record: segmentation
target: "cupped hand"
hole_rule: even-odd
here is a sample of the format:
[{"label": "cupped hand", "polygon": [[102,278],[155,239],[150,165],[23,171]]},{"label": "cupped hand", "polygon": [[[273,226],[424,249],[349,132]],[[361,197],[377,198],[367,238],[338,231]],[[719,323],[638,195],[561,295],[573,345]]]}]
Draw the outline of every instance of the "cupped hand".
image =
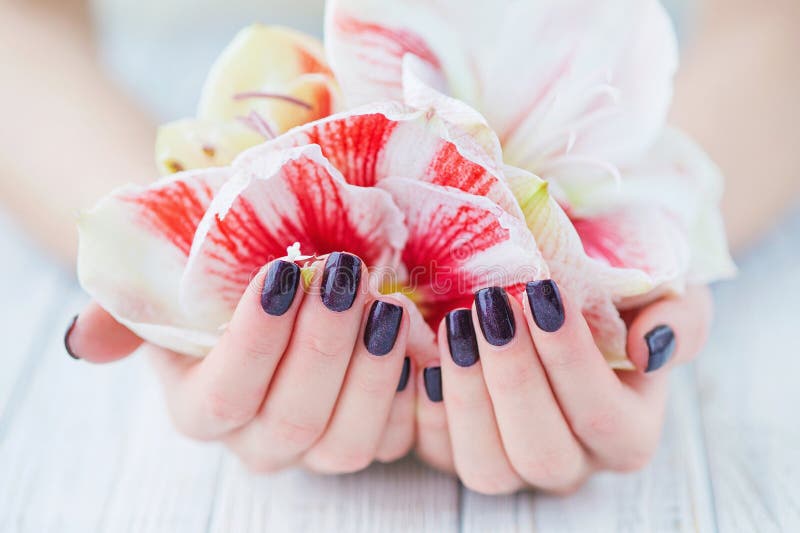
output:
[{"label": "cupped hand", "polygon": [[[314,276],[306,288],[299,267],[280,259],[265,266],[251,282],[218,344],[202,359],[185,356],[151,345],[144,345],[164,385],[169,409],[177,429],[194,439],[223,441],[252,471],[267,472],[298,464],[321,473],[353,472],[367,467],[373,460],[390,461],[406,455],[414,443],[414,383],[408,380],[410,361],[405,356],[409,320],[401,302],[388,297],[374,298],[368,293],[368,272],[358,257],[335,252],[323,263],[314,264]],[[139,347],[142,341],[96,304],[91,304],[72,325],[65,340],[71,355],[93,362],[107,362],[124,357]]]},{"label": "cupped hand", "polygon": [[440,469],[456,472],[466,486],[481,493],[500,494],[532,487],[555,493],[569,493],[581,486],[594,470],[632,471],[647,465],[657,446],[663,422],[670,369],[693,358],[705,342],[713,310],[708,288],[694,287],[681,297],[663,299],[635,313],[630,324],[626,350],[637,371],[613,371],[604,360],[581,313],[570,305],[569,295],[561,294],[554,281],[528,283],[522,306],[499,288],[489,288],[478,292],[472,309],[455,310],[446,317],[439,330],[439,358],[434,355],[423,365],[418,385],[428,393],[418,395],[418,455]]}]

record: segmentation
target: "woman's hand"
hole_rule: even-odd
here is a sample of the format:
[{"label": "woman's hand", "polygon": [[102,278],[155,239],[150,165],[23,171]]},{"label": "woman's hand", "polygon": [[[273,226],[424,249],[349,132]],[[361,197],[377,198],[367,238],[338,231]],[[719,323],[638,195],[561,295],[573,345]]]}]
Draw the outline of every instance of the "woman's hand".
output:
[{"label": "woman's hand", "polygon": [[[366,468],[373,460],[392,461],[407,454],[414,442],[414,383],[408,383],[409,362],[405,355],[409,319],[400,302],[388,298],[372,299],[367,291],[368,275],[361,261],[353,255],[334,253],[329,256],[323,269],[318,262],[310,286],[304,290],[300,269],[292,263],[277,260],[264,267],[247,288],[222,338],[203,360],[181,355],[150,345],[145,346],[164,384],[168,405],[177,428],[194,439],[223,441],[252,471],[267,472],[298,464],[318,472],[332,473],[351,472]],[[107,362],[129,355],[142,341],[95,304],[91,304],[71,327],[65,340],[70,354],[94,362]]]},{"label": "woman's hand", "polygon": [[568,493],[580,487],[594,470],[630,471],[644,467],[656,449],[662,426],[670,369],[693,358],[705,342],[713,310],[707,288],[692,288],[683,298],[665,299],[642,309],[631,321],[627,345],[629,357],[638,369],[634,372],[614,372],[608,365],[594,343],[586,321],[554,283],[546,281],[528,284],[523,306],[508,298],[502,289],[490,288],[478,292],[472,309],[451,312],[439,329],[439,359],[429,358],[418,384],[428,392],[418,396],[418,455],[438,468],[456,472],[466,486],[481,493],[496,494],[532,487],[556,493]]}]

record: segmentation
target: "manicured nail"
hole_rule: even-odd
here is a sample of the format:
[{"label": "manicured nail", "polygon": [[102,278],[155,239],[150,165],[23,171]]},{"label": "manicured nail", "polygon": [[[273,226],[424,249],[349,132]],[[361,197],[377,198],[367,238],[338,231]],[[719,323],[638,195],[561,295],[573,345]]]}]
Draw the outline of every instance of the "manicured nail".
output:
[{"label": "manicured nail", "polygon": [[648,365],[645,372],[652,372],[658,370],[667,363],[674,353],[676,346],[676,341],[674,331],[668,326],[662,325],[655,328],[645,335],[645,338],[649,353]]},{"label": "manicured nail", "polygon": [[433,402],[439,402],[443,401],[442,388],[441,367],[432,367],[430,368],[426,368],[423,373],[424,383],[428,398]]},{"label": "manicured nail", "polygon": [[552,280],[542,280],[528,283],[526,286],[526,292],[534,320],[536,324],[541,330],[551,333],[558,331],[563,325],[565,321],[565,314],[559,290],[557,284]]},{"label": "manicured nail", "polygon": [[478,346],[475,332],[473,324],[471,311],[466,309],[461,309],[450,312],[446,317],[446,329],[449,348],[452,360],[460,367],[469,367],[475,364],[479,358]]},{"label": "manicured nail", "polygon": [[267,271],[262,289],[261,298],[261,306],[266,313],[273,316],[281,316],[291,307],[299,282],[301,276],[301,272],[299,267],[293,263],[281,260],[273,263]]},{"label": "manicured nail", "polygon": [[515,322],[506,291],[499,287],[491,287],[478,291],[475,295],[475,299],[478,317],[482,332],[487,342],[495,346],[504,346],[512,340],[515,334]]},{"label": "manicured nail", "polygon": [[365,328],[364,335],[364,343],[368,351],[372,354],[378,356],[382,356],[388,354],[392,349],[395,343],[401,323],[403,312],[403,307],[382,301],[375,301],[372,305]]},{"label": "manicured nail", "polygon": [[322,301],[327,308],[336,312],[342,312],[351,308],[356,298],[361,274],[361,260],[351,254],[335,252],[329,255],[325,264],[322,283]]},{"label": "manicured nail", "polygon": [[81,358],[71,349],[69,341],[70,336],[73,331],[77,321],[79,315],[75,315],[71,320],[65,333],[64,338],[64,344],[66,351],[71,358],[78,360]]},{"label": "manicured nail", "polygon": [[399,383],[397,389],[398,392],[402,392],[407,386],[409,380],[410,372],[410,358],[405,356],[404,360],[400,378]]}]

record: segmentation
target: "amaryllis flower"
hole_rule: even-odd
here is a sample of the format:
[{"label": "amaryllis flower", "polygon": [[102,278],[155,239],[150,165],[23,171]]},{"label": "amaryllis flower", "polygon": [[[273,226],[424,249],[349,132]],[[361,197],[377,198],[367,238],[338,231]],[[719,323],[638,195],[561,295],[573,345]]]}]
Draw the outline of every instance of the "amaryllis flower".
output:
[{"label": "amaryllis flower", "polygon": [[255,25],[241,31],[214,64],[203,88],[196,118],[176,121],[160,127],[156,145],[157,159],[162,175],[184,170],[228,165],[242,151],[272,138],[293,127],[327,116],[335,111],[339,104],[338,88],[324,57],[322,46],[315,38],[286,28]]},{"label": "amaryllis flower", "polygon": [[79,277],[84,288],[118,320],[149,341],[185,353],[203,355],[216,341],[253,274],[268,261],[287,255],[287,248],[297,243],[304,254],[320,256],[341,249],[358,255],[381,274],[382,291],[397,291],[411,299],[430,324],[437,324],[446,312],[469,301],[474,290],[490,284],[515,287],[528,280],[549,275],[501,170],[503,165],[451,125],[433,113],[387,104],[336,115],[293,129],[282,136],[242,153],[229,167],[179,172],[148,187],[127,187],[114,192],[80,218]]},{"label": "amaryllis flower", "polygon": [[671,291],[681,291],[688,282],[708,282],[733,274],[718,207],[722,184],[719,172],[691,140],[665,126],[678,54],[675,36],[667,14],[657,0],[543,0],[490,2],[445,0],[423,3],[411,0],[393,0],[377,3],[366,0],[331,0],[326,15],[326,51],[348,106],[381,99],[401,100],[418,109],[431,109],[469,133],[490,153],[501,152],[510,178],[531,230],[554,278],[578,301],[607,359],[617,368],[631,367],[625,355],[625,326],[617,309],[642,304]]}]

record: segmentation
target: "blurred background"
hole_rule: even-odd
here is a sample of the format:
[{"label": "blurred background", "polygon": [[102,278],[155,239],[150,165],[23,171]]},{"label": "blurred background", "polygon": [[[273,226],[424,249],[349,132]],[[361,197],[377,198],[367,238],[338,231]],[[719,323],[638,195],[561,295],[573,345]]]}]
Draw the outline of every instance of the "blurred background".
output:
[{"label": "blurred background", "polygon": [[[408,463],[363,474],[375,485],[356,489],[351,481],[331,482],[288,474],[272,482],[252,479],[226,463],[216,447],[202,448],[173,435],[150,379],[137,360],[125,361],[111,370],[74,366],[59,344],[68,318],[85,300],[74,281],[75,215],[118,184],[150,181],[156,174],[152,151],[157,123],[192,115],[207,68],[239,29],[255,21],[282,24],[321,36],[323,0],[0,0],[0,279],[0,339],[4,340],[0,370],[0,531],[178,530],[283,530],[333,519],[362,520],[366,531],[383,509],[411,530],[449,531],[456,513],[466,525],[483,524],[469,509],[551,525],[568,509],[614,509],[593,523],[632,525],[634,532],[661,528],[651,520],[664,520],[666,530],[800,531],[800,397],[800,334],[800,3],[795,0],[679,0],[665,2],[677,25],[683,54],[671,120],[695,137],[721,166],[728,181],[723,210],[741,274],[737,279],[714,288],[718,312],[710,345],[698,361],[678,376],[663,449],[649,471],[624,478],[603,475],[569,503],[519,497],[511,502],[488,504],[441,477]],[[290,518],[252,495],[259,492],[309,514]],[[234,503],[214,491],[216,480],[239,499]],[[306,502],[282,492],[310,491]],[[576,529],[593,524],[571,514]],[[437,508],[451,514],[430,518]]]}]

